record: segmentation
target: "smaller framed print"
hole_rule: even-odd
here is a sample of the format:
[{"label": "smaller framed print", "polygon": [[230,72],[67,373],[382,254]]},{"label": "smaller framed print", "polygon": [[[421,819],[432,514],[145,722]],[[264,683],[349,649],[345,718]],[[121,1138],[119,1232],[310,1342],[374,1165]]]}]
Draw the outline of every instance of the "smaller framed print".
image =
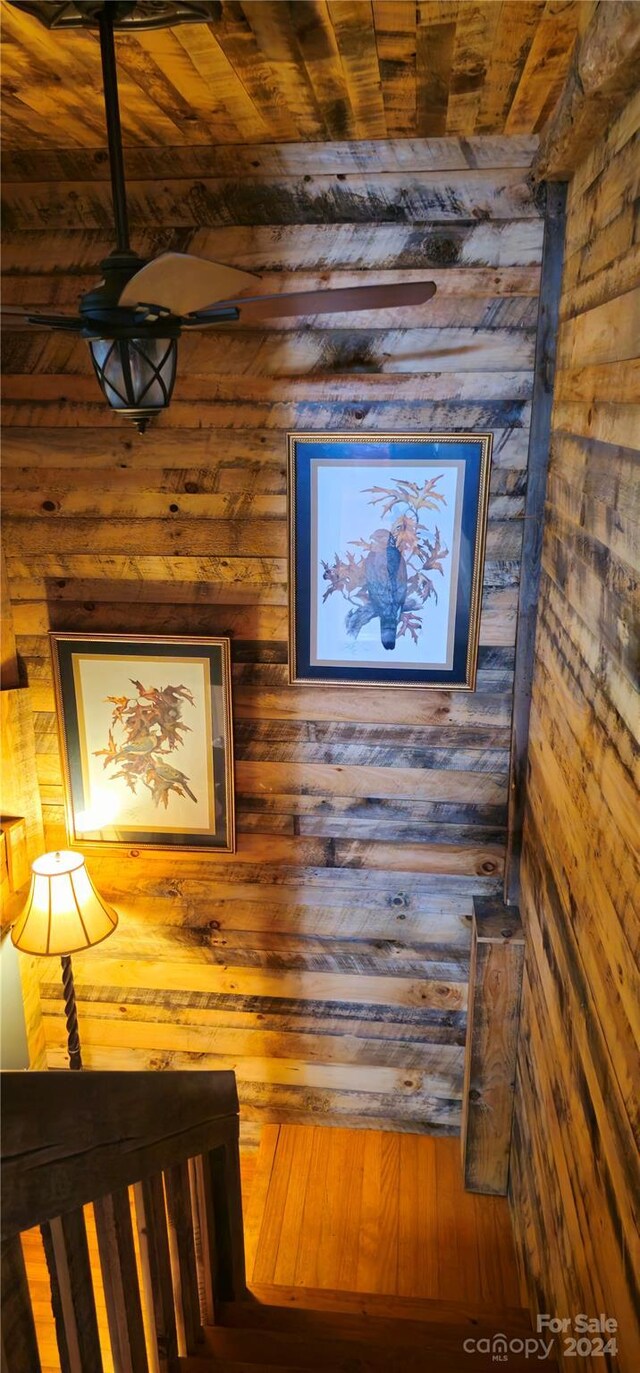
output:
[{"label": "smaller framed print", "polygon": [[365,684],[389,687],[402,685],[473,690],[475,685],[492,439],[490,434],[425,434],[373,435],[294,433],[289,435],[289,466],[290,682]]},{"label": "smaller framed print", "polygon": [[228,852],[235,850],[231,704],[230,641],[225,638],[193,638],[55,633],[50,634],[57,710],[62,749],[68,836],[71,844]]}]

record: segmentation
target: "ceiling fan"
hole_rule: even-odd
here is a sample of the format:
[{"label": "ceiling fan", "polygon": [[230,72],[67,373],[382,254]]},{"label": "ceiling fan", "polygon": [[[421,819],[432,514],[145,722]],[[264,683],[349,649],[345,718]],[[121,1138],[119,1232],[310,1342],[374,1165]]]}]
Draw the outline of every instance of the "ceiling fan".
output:
[{"label": "ceiling fan", "polygon": [[[160,5],[152,6],[117,0],[92,0],[83,4],[46,8],[81,11],[81,23],[99,26],[116,247],[101,264],[104,279],[80,299],[77,315],[41,314],[12,309],[33,325],[74,332],[87,339],[96,376],[109,405],[143,432],[152,418],[169,406],[175,381],[178,338],[184,329],[202,330],[216,325],[264,319],[411,306],[424,303],[436,293],[436,283],[429,281],[266,295],[245,294],[260,277],[187,254],[166,252],[146,263],[130,246],[113,27],[158,26]],[[175,22],[180,6],[166,5],[166,23]],[[17,7],[42,16],[42,7],[15,1]]]}]

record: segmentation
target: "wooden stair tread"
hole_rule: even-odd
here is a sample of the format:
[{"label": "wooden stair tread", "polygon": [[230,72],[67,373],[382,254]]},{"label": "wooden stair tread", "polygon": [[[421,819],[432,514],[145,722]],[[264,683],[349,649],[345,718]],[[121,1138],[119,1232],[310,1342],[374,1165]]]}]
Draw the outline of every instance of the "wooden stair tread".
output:
[{"label": "wooden stair tread", "polygon": [[504,1324],[514,1334],[530,1334],[532,1329],[529,1311],[523,1307],[505,1307],[470,1301],[454,1301],[424,1297],[408,1297],[389,1294],[251,1283],[249,1289],[250,1302],[222,1304],[220,1325],[254,1325],[258,1322],[272,1328],[291,1328],[285,1323],[291,1318],[303,1321],[306,1313],[312,1316],[322,1313],[332,1317],[342,1314],[379,1319],[468,1326],[471,1332],[479,1325],[497,1330]]},{"label": "wooden stair tread", "polygon": [[[180,1373],[282,1373],[282,1363],[238,1363],[235,1358],[231,1362],[227,1359],[202,1358],[200,1354],[193,1354],[179,1359]],[[308,1369],[294,1368],[293,1363],[287,1363],[287,1373],[308,1373]]]},{"label": "wooden stair tread", "polygon": [[[220,1326],[206,1329],[202,1353],[181,1363],[185,1373],[206,1373],[214,1368],[238,1368],[309,1370],[336,1373],[424,1373],[425,1357],[434,1373],[457,1373],[457,1369],[468,1368],[471,1355],[463,1349],[464,1341],[470,1336],[468,1327],[441,1326],[435,1323],[419,1325],[385,1322],[365,1318],[357,1329],[355,1325],[336,1330],[328,1316],[318,1320],[314,1329],[298,1330]],[[491,1354],[473,1352],[473,1366],[481,1373],[496,1367]],[[519,1373],[531,1365],[523,1355],[510,1354],[509,1366],[513,1373]],[[503,1323],[484,1334],[497,1334],[498,1330],[512,1336]]]},{"label": "wooden stair tread", "polygon": [[[496,1363],[491,1354],[465,1353],[461,1344],[458,1354],[450,1351],[442,1355],[433,1355],[426,1351],[408,1356],[388,1353],[381,1359],[369,1350],[352,1347],[349,1351],[338,1351],[333,1342],[327,1341],[316,1349],[316,1363],[300,1362],[295,1351],[284,1351],[277,1363],[260,1361],[257,1354],[248,1361],[240,1353],[227,1356],[193,1356],[179,1358],[180,1373],[279,1373],[282,1369],[289,1373],[309,1373],[310,1368],[326,1373],[424,1373],[427,1365],[430,1373],[468,1373],[473,1364],[473,1373],[495,1373]],[[509,1373],[531,1373],[531,1362],[522,1355],[509,1354]],[[545,1360],[545,1367],[557,1373],[556,1360]],[[272,1357],[265,1352],[266,1359]]]},{"label": "wooden stair tread", "polygon": [[492,1334],[499,1330],[507,1330],[511,1336],[532,1335],[531,1324],[526,1312],[526,1322],[511,1323],[506,1312],[486,1312],[472,1319],[464,1319],[464,1307],[456,1320],[447,1304],[446,1317],[426,1321],[404,1318],[400,1320],[392,1314],[380,1315],[368,1308],[348,1311],[316,1310],[309,1308],[262,1306],[256,1303],[237,1304],[236,1308],[230,1303],[220,1308],[220,1327],[230,1330],[250,1330],[309,1338],[369,1341],[374,1331],[377,1346],[394,1349],[424,1349],[426,1344],[431,1349],[458,1347],[463,1338]]},{"label": "wooden stair tread", "polygon": [[[426,1351],[409,1357],[388,1355],[383,1359],[370,1357],[368,1351],[349,1351],[344,1357],[337,1354],[332,1342],[326,1342],[317,1352],[318,1356],[315,1364],[295,1362],[296,1355],[292,1352],[276,1364],[251,1361],[238,1357],[202,1356],[187,1356],[179,1359],[180,1373],[282,1373],[308,1373],[310,1366],[324,1373],[383,1373],[425,1373],[427,1359],[429,1373],[469,1373],[471,1366],[474,1373],[495,1373],[497,1365],[491,1354],[465,1353],[461,1346],[457,1356],[450,1352],[442,1356],[432,1356]],[[509,1354],[508,1367],[511,1373],[531,1373],[531,1361],[520,1355]],[[544,1366],[553,1373],[557,1373],[557,1362],[547,1358]]]},{"label": "wooden stair tread", "polygon": [[[350,1354],[343,1363],[336,1359],[332,1346],[328,1343],[322,1352],[324,1361],[315,1365],[325,1373],[380,1373],[383,1369],[390,1373],[425,1373],[425,1354],[415,1356],[410,1362],[395,1360],[370,1362],[366,1356]],[[308,1365],[295,1364],[289,1361],[277,1365],[242,1361],[233,1359],[193,1356],[179,1358],[180,1373],[283,1373],[308,1373]],[[459,1357],[455,1358],[450,1354],[441,1359],[429,1357],[428,1367],[429,1373],[468,1373],[472,1367],[474,1373],[495,1373],[497,1365],[490,1355],[468,1354],[461,1350]],[[531,1373],[531,1360],[510,1355],[508,1366],[510,1373]],[[545,1368],[557,1373],[557,1362],[545,1360]]]},{"label": "wooden stair tread", "polygon": [[289,1363],[285,1365],[280,1364],[276,1365],[243,1361],[239,1362],[235,1359],[229,1360],[217,1357],[194,1355],[196,1356],[184,1356],[179,1359],[179,1368],[182,1373],[281,1373],[282,1368],[286,1367],[286,1373],[308,1373],[308,1370]]}]

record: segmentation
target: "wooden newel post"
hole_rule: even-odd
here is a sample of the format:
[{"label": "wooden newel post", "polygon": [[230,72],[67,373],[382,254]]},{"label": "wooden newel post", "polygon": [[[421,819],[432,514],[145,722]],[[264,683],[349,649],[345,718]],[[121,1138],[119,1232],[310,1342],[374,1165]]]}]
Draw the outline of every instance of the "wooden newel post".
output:
[{"label": "wooden newel post", "polygon": [[501,1195],[506,1194],[508,1183],[520,1005],[524,958],[524,937],[518,909],[493,898],[475,898],[474,903],[462,1123],[462,1158],[465,1187],[471,1191]]}]

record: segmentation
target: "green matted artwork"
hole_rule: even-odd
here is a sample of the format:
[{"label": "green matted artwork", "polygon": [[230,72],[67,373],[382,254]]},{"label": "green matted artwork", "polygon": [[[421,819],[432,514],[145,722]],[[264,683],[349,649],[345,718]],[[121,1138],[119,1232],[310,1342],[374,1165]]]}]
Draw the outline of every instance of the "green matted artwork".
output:
[{"label": "green matted artwork", "polygon": [[227,852],[235,851],[233,759],[231,713],[230,644],[228,638],[195,638],[54,633],[50,634],[56,701],[64,770],[67,827],[70,844]]}]

